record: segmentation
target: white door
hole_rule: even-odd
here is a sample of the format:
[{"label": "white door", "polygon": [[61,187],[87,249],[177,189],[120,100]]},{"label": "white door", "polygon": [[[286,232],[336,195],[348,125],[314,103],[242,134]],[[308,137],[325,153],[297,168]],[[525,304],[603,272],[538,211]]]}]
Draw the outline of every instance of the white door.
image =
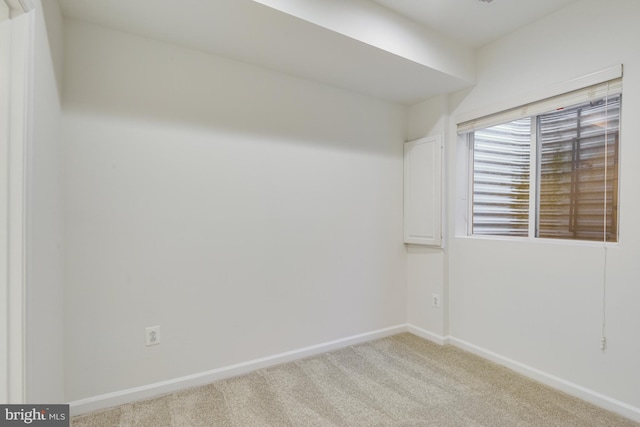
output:
[{"label": "white door", "polygon": [[439,135],[406,142],[404,146],[404,243],[426,245],[438,247],[442,245],[441,211],[442,185],[441,171],[442,165],[442,137]]}]

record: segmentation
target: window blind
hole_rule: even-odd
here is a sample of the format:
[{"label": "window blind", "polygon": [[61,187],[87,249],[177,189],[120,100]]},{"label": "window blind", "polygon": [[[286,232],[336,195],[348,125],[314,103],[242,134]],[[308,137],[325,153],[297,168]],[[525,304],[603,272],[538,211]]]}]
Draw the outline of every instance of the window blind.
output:
[{"label": "window blind", "polygon": [[622,93],[622,77],[593,85],[566,93],[516,107],[460,123],[457,126],[458,133],[467,133],[505,123],[511,122],[520,118],[534,116],[552,111],[560,110],[570,106],[589,102],[609,96]]},{"label": "window blind", "polygon": [[617,241],[618,173],[618,155],[622,82],[622,65],[572,81],[560,87],[571,91],[458,123],[458,132],[467,136],[472,148],[472,234],[479,235],[523,236],[602,241]]},{"label": "window blind", "polygon": [[537,117],[538,140],[540,148],[539,173],[538,221],[537,230],[538,237],[606,241],[617,241],[617,181],[619,125],[621,96],[617,95]]},{"label": "window blind", "polygon": [[530,165],[531,119],[527,117],[507,123],[480,130],[473,134],[473,162],[474,166],[473,179],[473,234],[482,235],[527,236],[529,219],[529,185]]}]

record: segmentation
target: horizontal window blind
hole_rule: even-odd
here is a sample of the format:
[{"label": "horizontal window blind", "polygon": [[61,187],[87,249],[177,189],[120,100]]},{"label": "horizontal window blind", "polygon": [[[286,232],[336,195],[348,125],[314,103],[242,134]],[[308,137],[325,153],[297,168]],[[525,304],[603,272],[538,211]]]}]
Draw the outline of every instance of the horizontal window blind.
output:
[{"label": "horizontal window blind", "polygon": [[496,113],[460,123],[457,127],[457,133],[467,133],[505,123],[511,122],[520,118],[534,116],[552,111],[558,110],[575,105],[593,101],[609,96],[622,93],[622,78],[616,78],[616,79],[590,86],[577,90],[520,106]]},{"label": "horizontal window blind", "polygon": [[529,181],[531,130],[531,118],[525,118],[474,132],[473,138],[473,162],[474,166],[473,205],[473,234],[487,235],[526,236],[528,232],[529,214]]},{"label": "horizontal window blind", "polygon": [[617,241],[617,183],[619,124],[621,96],[616,95],[561,111],[538,116],[538,138],[540,149],[539,175],[538,220],[538,237],[604,241]]},{"label": "horizontal window blind", "polygon": [[615,242],[618,238],[618,164],[622,79],[616,78],[567,93],[458,124],[458,131],[466,136],[472,150],[472,214],[471,233],[475,235],[518,236]]}]

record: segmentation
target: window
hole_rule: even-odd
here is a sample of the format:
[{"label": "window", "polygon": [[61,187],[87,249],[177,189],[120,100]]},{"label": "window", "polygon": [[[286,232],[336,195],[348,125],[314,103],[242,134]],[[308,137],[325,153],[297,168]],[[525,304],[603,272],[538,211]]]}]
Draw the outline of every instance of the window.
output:
[{"label": "window", "polygon": [[621,99],[621,81],[619,79],[603,84],[459,125],[459,131],[468,140],[471,156],[471,207],[470,235],[510,236],[616,242],[618,237],[618,170]]}]

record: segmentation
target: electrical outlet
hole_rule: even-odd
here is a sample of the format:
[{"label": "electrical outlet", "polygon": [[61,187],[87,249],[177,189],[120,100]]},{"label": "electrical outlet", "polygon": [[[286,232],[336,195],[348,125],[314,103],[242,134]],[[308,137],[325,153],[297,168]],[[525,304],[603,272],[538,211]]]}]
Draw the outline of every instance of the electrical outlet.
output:
[{"label": "electrical outlet", "polygon": [[146,346],[150,346],[160,344],[160,326],[154,326],[150,327],[145,328],[145,342]]},{"label": "electrical outlet", "polygon": [[432,296],[432,305],[437,308],[440,308],[441,301],[440,300],[440,295],[435,293],[433,293]]}]

